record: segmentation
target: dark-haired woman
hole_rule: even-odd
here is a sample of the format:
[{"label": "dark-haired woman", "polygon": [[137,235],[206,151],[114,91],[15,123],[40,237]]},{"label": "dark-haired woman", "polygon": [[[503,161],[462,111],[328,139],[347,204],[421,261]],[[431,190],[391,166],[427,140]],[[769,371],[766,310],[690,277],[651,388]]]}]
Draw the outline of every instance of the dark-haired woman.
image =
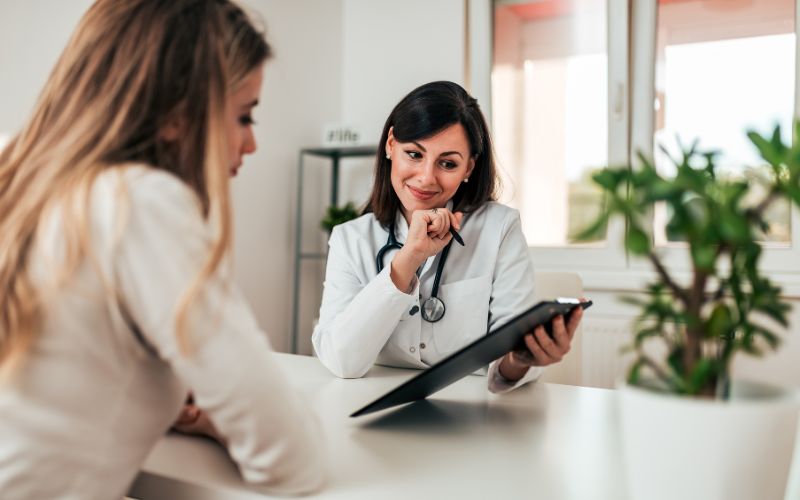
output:
[{"label": "dark-haired woman", "polygon": [[[327,270],[319,322],[313,334],[313,344],[320,361],[339,378],[363,377],[374,363],[397,367],[426,368],[533,305],[534,274],[517,211],[494,201],[497,179],[488,127],[477,103],[461,86],[451,82],[433,82],[415,89],[396,105],[383,127],[372,193],[362,217],[335,227],[330,237]],[[541,326],[524,337],[528,352],[512,352],[490,364],[488,374],[490,391],[504,392],[538,377],[543,367],[559,361],[566,353],[582,315],[579,308],[566,322],[561,316],[555,320],[552,339]],[[465,245],[454,242],[450,227],[458,231]]]}]

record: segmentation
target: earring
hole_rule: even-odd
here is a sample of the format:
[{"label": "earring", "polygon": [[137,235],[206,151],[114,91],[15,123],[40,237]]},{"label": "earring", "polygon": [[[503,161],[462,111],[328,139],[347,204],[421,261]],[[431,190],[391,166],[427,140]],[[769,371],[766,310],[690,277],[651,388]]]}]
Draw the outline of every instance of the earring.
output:
[{"label": "earring", "polygon": [[466,178],[463,180],[464,183],[468,183],[469,179],[470,178]]},{"label": "earring", "polygon": [[388,159],[391,159],[391,155],[387,152],[385,156],[387,160]]}]

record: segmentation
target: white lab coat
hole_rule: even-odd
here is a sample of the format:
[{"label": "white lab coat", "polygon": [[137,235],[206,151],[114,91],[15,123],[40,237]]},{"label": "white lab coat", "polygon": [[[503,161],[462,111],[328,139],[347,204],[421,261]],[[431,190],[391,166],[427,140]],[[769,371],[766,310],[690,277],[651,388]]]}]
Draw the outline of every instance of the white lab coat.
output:
[{"label": "white lab coat", "polygon": [[[534,304],[534,273],[517,211],[496,202],[490,202],[464,218],[460,232],[466,246],[453,244],[443,270],[438,295],[447,307],[444,317],[436,323],[425,322],[417,310],[430,295],[440,255],[430,257],[423,265],[410,293],[398,290],[389,277],[390,263],[397,250],[386,252],[383,270],[377,273],[376,254],[387,243],[388,233],[370,213],[334,228],[330,238],[326,277],[319,320],[312,337],[313,346],[321,362],[335,375],[345,378],[362,377],[374,363],[407,368],[426,368],[485,334],[490,329],[502,324]],[[500,375],[495,361],[489,366],[489,389],[495,392],[504,392],[536,378],[541,374],[542,368],[531,368],[522,380],[512,384]],[[408,224],[398,212],[395,222],[395,236],[401,244],[408,234]]]}]

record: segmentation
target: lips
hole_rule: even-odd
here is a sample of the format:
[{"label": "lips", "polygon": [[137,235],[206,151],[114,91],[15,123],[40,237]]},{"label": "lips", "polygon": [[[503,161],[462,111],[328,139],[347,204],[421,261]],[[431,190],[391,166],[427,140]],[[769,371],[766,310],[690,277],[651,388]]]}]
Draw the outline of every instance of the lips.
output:
[{"label": "lips", "polygon": [[428,200],[437,195],[439,193],[436,191],[430,191],[420,190],[409,185],[405,185],[409,191],[416,199],[424,201],[424,200]]},{"label": "lips", "polygon": [[232,166],[229,170],[229,172],[231,177],[235,177],[238,173],[239,168],[240,170],[241,164],[238,165]]}]

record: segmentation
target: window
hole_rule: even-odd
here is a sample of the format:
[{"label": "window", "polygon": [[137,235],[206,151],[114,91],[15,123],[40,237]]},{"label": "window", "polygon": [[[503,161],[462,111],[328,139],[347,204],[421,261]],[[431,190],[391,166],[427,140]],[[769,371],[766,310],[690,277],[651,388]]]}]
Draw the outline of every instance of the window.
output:
[{"label": "window", "polygon": [[[579,269],[588,287],[619,288],[638,288],[651,270],[647,262],[627,259],[621,243],[624,228],[619,220],[593,243],[574,244],[575,231],[593,218],[602,201],[589,180],[592,171],[603,166],[635,162],[635,151],[654,156],[658,167],[667,173],[669,167],[657,144],[674,153],[677,148],[676,135],[687,146],[700,137],[700,149],[725,151],[718,159],[727,176],[755,176],[763,166],[745,134],[751,128],[766,134],[779,122],[788,142],[793,116],[798,116],[797,45],[795,18],[798,0],[658,0],[654,2],[630,2],[622,0],[494,0],[490,111],[496,149],[505,188],[501,200],[519,209],[534,260],[541,269]],[[767,215],[770,223],[762,265],[790,294],[800,290],[800,210],[776,203]],[[689,267],[682,242],[671,241],[663,229],[668,216],[662,207],[653,214],[654,236],[667,266],[678,272]]]},{"label": "window", "polygon": [[504,175],[504,201],[520,210],[526,237],[531,246],[564,246],[597,215],[602,203],[601,195],[590,180],[591,174],[608,163],[608,59],[606,47],[606,3],[595,0],[575,1],[497,2],[495,6],[494,61],[492,72],[492,113],[498,159]]},{"label": "window", "polygon": [[[667,157],[658,149],[659,144],[675,155],[679,154],[676,135],[685,145],[700,137],[699,148],[723,151],[717,162],[726,176],[757,176],[758,168],[764,166],[746,136],[747,130],[752,129],[765,133],[780,123],[785,142],[791,139],[795,86],[795,0],[759,0],[744,2],[722,2],[718,0],[658,0],[656,40],[654,132],[656,164],[663,170],[668,168]],[[767,214],[771,229],[763,237],[770,246],[788,246],[791,241],[791,215],[789,202],[774,205]],[[656,210],[654,223],[656,243],[662,245],[672,243],[663,230],[668,216],[662,208]]]}]

